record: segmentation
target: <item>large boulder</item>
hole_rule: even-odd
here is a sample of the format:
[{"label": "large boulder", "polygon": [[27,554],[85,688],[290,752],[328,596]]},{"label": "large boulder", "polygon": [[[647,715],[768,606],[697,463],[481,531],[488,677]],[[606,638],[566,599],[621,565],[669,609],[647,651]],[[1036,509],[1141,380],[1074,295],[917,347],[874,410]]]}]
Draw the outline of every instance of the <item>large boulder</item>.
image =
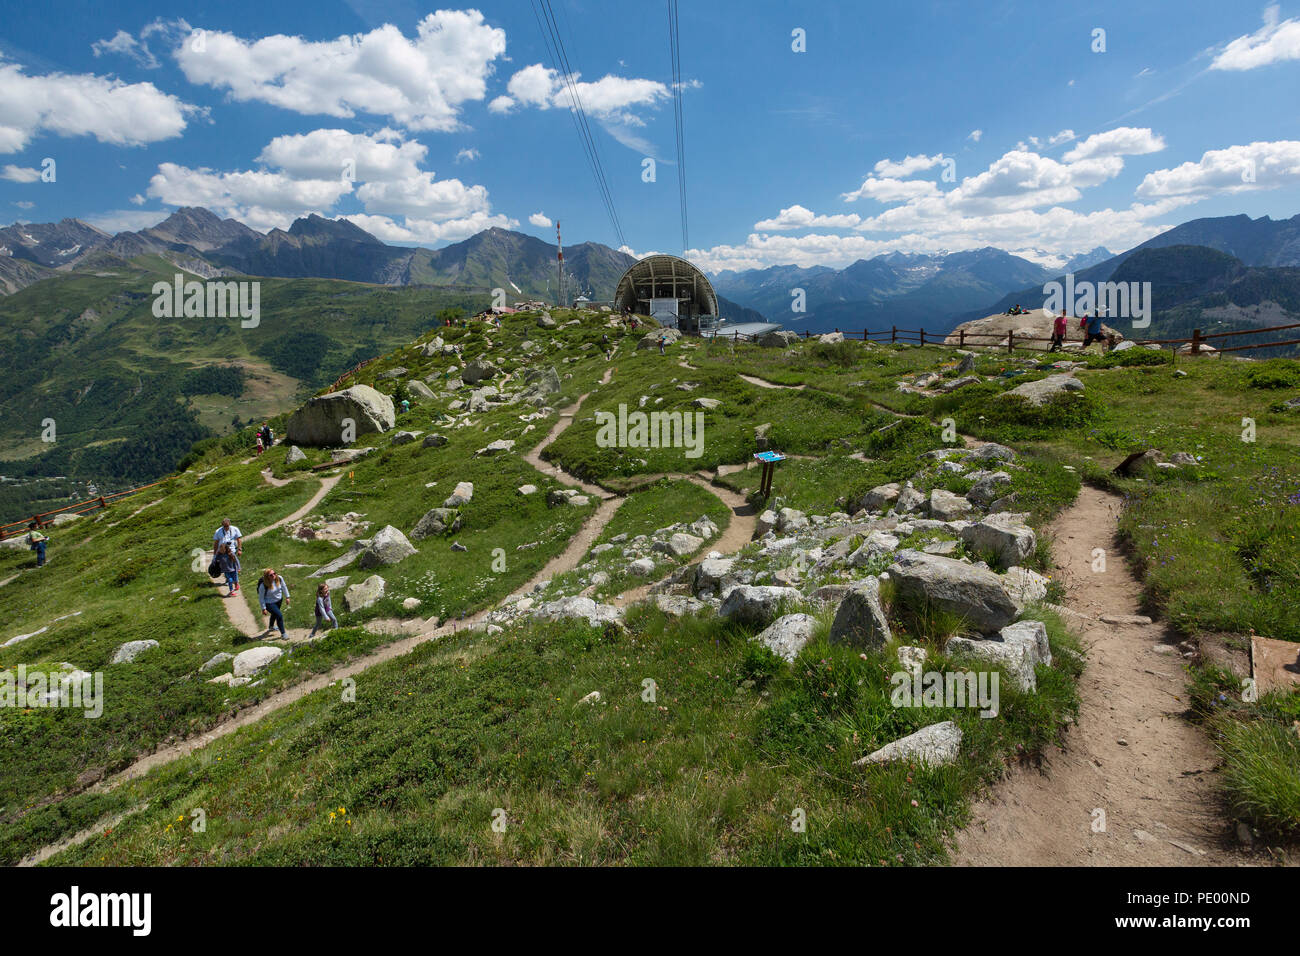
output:
[{"label": "large boulder", "polygon": [[404,534],[395,527],[388,525],[375,534],[370,544],[361,554],[357,563],[360,568],[367,569],[393,565],[417,553]]},{"label": "large boulder", "polygon": [[961,537],[976,554],[993,553],[1000,565],[1006,567],[1018,565],[1035,554],[1037,541],[1035,532],[1024,523],[1019,516],[1009,513],[994,513],[976,523],[962,527]]},{"label": "large boulder", "polygon": [[977,478],[974,484],[966,494],[967,499],[979,506],[987,508],[995,501],[1009,493],[1012,488],[1012,479],[1011,475],[1003,471],[984,473]]},{"label": "large boulder", "polygon": [[695,565],[694,580],[693,585],[696,592],[709,591],[720,593],[732,572],[735,563],[735,559],[723,558],[707,558]]},{"label": "large boulder", "polygon": [[959,519],[969,514],[972,509],[971,502],[962,496],[936,487],[931,492],[929,504],[929,512],[932,517],[939,520],[949,521]]},{"label": "large boulder", "polygon": [[471,482],[458,482],[452,493],[443,503],[443,508],[458,508],[468,503],[472,500],[474,492],[474,484]]},{"label": "large boulder", "polygon": [[881,558],[891,554],[899,548],[900,538],[883,531],[873,531],[868,534],[863,542],[857,549],[847,556],[847,563],[853,567],[861,567]]},{"label": "large boulder", "polygon": [[384,579],[378,575],[373,575],[363,581],[349,587],[344,595],[344,602],[347,612],[357,612],[372,605],[385,595],[386,583]]},{"label": "large boulder", "polygon": [[468,385],[473,385],[493,377],[497,374],[497,369],[488,359],[475,359],[467,364],[461,373],[461,380]]},{"label": "large boulder", "polygon": [[839,605],[831,627],[829,639],[831,643],[878,649],[891,639],[892,635],[880,599],[879,580],[873,576],[854,583]]},{"label": "large boulder", "polygon": [[248,677],[269,666],[281,657],[284,653],[282,649],[277,647],[261,646],[246,650],[235,656],[232,663],[233,674],[235,678]]},{"label": "large boulder", "polygon": [[939,766],[951,763],[958,757],[963,736],[961,729],[952,721],[944,721],[924,728],[912,734],[894,741],[855,762],[857,766],[888,763],[897,760],[914,761],[932,766]]},{"label": "large boulder", "polygon": [[882,511],[897,500],[903,487],[897,483],[889,483],[874,488],[865,494],[859,503],[859,507],[864,510],[873,512]]},{"label": "large boulder", "polygon": [[678,330],[670,328],[666,328],[650,332],[637,343],[637,350],[657,349],[661,336],[664,340],[666,345],[671,345],[675,343],[682,337]]},{"label": "large boulder", "polygon": [[296,464],[298,462],[306,460],[306,455],[298,446],[291,446],[285,456],[285,466]]},{"label": "large boulder", "polygon": [[356,437],[371,433],[381,433],[395,427],[395,412],[392,399],[369,386],[356,385],[344,390],[314,397],[291,416],[286,427],[286,441],[309,446],[334,446],[345,444],[345,420],[352,420]]},{"label": "large boulder", "polygon": [[896,562],[889,568],[890,577],[895,581],[898,597],[907,602],[924,603],[962,618],[972,627],[981,632],[996,631],[1013,621],[1022,608],[1007,591],[998,575],[991,571],[956,560],[909,549],[898,553]]},{"label": "large boulder", "polygon": [[1084,391],[1083,382],[1068,374],[1051,375],[1043,379],[1024,383],[1003,393],[1004,396],[1019,396],[1035,406],[1041,405],[1057,395],[1072,391]]},{"label": "large boulder", "polygon": [[794,332],[786,330],[777,330],[765,334],[758,340],[758,344],[762,347],[773,348],[785,348],[795,344],[798,340],[798,335]]},{"label": "large boulder", "polygon": [[817,619],[811,615],[803,613],[795,613],[780,617],[754,638],[786,661],[791,662],[810,640],[817,625]]},{"label": "large boulder", "polygon": [[740,585],[731,589],[725,597],[719,610],[720,616],[741,622],[757,625],[766,625],[776,617],[780,605],[784,602],[797,602],[803,598],[798,590],[789,587]]}]

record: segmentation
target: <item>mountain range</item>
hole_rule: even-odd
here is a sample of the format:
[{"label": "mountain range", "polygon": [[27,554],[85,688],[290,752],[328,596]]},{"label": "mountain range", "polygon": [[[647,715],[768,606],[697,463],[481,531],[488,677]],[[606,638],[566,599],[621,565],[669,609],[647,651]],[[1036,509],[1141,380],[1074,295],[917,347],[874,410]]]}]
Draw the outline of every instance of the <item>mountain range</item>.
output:
[{"label": "mountain range", "polygon": [[[232,219],[222,219],[202,207],[182,207],[154,227],[110,235],[74,218],[51,224],[16,224],[0,230],[0,289],[10,294],[41,279],[71,272],[112,269],[140,256],[157,256],[180,268],[208,278],[237,274],[287,278],[327,278],[389,286],[424,286],[488,296],[495,287],[505,289],[508,297],[554,301],[556,276],[555,247],[536,237],[496,227],[436,250],[388,245],[346,219],[333,220],[313,215],[294,221],[288,230],[273,229],[264,235]],[[587,242],[564,247],[566,300],[582,293],[596,301],[612,299],[617,281],[636,259],[599,243]],[[761,321],[763,317],[729,301],[723,306],[729,316],[741,321]]]}]

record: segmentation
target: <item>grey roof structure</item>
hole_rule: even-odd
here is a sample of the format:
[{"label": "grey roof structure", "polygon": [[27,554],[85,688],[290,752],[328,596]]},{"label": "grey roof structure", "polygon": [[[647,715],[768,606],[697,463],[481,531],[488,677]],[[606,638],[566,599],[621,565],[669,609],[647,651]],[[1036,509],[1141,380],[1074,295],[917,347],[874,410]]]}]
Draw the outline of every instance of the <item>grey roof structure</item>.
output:
[{"label": "grey roof structure", "polygon": [[678,315],[684,318],[697,320],[701,316],[718,316],[718,299],[709,280],[699,269],[686,260],[665,253],[646,257],[633,264],[620,279],[615,292],[615,309],[620,311],[626,308],[641,314],[649,314],[651,300],[675,299],[678,303]]}]

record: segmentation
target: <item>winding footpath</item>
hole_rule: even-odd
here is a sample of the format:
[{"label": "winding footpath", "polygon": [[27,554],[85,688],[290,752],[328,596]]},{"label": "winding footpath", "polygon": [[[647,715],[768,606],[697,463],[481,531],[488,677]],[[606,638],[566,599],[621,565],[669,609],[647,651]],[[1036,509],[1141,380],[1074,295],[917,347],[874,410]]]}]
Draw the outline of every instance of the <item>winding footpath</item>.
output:
[{"label": "winding footpath", "polygon": [[[1185,676],[1177,647],[1178,635],[1160,624],[1102,623],[1099,616],[1140,616],[1142,585],[1121,556],[1115,534],[1121,503],[1119,496],[1084,485],[1076,501],[1049,526],[1055,568],[1052,575],[1064,581],[1074,631],[1081,636],[1089,657],[1079,684],[1080,711],[1061,748],[1049,748],[1040,769],[1016,769],[972,808],[972,824],[957,835],[953,863],[972,866],[1100,865],[1113,866],[1245,865],[1252,861],[1237,849],[1221,806],[1214,748],[1201,729],[1186,720]],[[1092,571],[1094,548],[1104,548],[1109,557],[1104,573]]]},{"label": "winding footpath", "polygon": [[[307,696],[382,663],[406,655],[425,642],[479,625],[490,612],[531,592],[537,584],[576,567],[626,499],[586,482],[541,459],[541,453],[570,426],[589,392],[564,411],[543,441],[524,457],[533,467],[563,484],[600,498],[602,502],[559,556],[503,600],[462,620],[448,622],[386,644],[370,653],[277,692],[215,724],[205,731],[160,747],[86,789],[90,792],[105,792],[145,775],[154,768],[176,761]],[[693,560],[699,560],[709,551],[731,554],[750,542],[756,523],[753,508],[738,494],[713,485],[697,474],[656,476],[689,480],[714,494],[733,512],[728,528]],[[341,474],[325,478],[312,498],[295,512],[244,537],[251,541],[310,513],[341,478]],[[101,820],[80,833],[65,838],[26,857],[19,866],[33,866],[101,832],[108,824]],[[244,636],[256,638],[262,635],[245,600],[231,599],[224,601],[229,619]],[[623,606],[643,597],[656,582],[621,595],[616,604]],[[600,384],[609,384],[613,369],[607,369]],[[119,820],[143,808],[136,808],[119,815]],[[263,473],[269,484],[277,482]]]}]

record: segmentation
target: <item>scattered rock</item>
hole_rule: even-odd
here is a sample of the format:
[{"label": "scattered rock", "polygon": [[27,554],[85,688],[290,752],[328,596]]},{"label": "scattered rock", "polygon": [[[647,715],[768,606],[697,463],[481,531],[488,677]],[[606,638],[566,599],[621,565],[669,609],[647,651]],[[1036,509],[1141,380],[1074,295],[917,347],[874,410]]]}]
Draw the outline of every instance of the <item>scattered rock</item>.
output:
[{"label": "scattered rock", "polygon": [[997,574],[953,559],[927,554],[913,550],[904,550],[898,554],[896,562],[889,568],[889,575],[896,583],[899,598],[918,603],[929,602],[932,606],[962,618],[971,626],[982,632],[996,631],[1013,621],[1021,608],[1007,592]]},{"label": "scattered rock", "polygon": [[365,580],[349,587],[344,595],[344,602],[347,612],[356,612],[369,607],[385,595],[386,581],[378,575],[373,575]]},{"label": "scattered rock", "polygon": [[150,639],[126,642],[118,647],[110,660],[110,664],[129,663],[135,661],[138,656],[148,650],[159,646],[158,641]]},{"label": "scattered rock", "polygon": [[963,735],[959,727],[951,720],[928,726],[912,734],[892,742],[855,762],[857,766],[882,764],[897,760],[916,761],[933,767],[952,763],[959,755]]},{"label": "scattered rock", "polygon": [[879,648],[891,639],[892,635],[880,599],[879,578],[869,577],[853,584],[839,605],[830,630],[829,641],[834,644],[847,644],[860,647]]},{"label": "scattered rock", "polygon": [[817,621],[811,614],[795,613],[781,616],[753,639],[765,644],[772,652],[791,663],[812,637]]},{"label": "scattered rock", "polygon": [[759,625],[766,625],[776,617],[780,605],[784,602],[798,602],[803,598],[798,590],[788,587],[739,585],[730,590],[724,598],[719,611],[720,616],[744,623]]},{"label": "scattered rock", "polygon": [[375,534],[367,548],[361,553],[357,563],[360,568],[368,569],[395,564],[417,553],[405,535],[395,527],[388,525]]},{"label": "scattered rock", "polygon": [[1084,383],[1071,375],[1067,374],[1057,374],[1040,380],[1024,383],[1003,393],[1004,397],[1010,395],[1021,397],[1032,405],[1040,406],[1057,395],[1072,391],[1084,391]]},{"label": "scattered rock", "polygon": [[279,647],[261,646],[246,650],[235,656],[232,665],[234,678],[248,677],[269,666],[281,657],[285,651]]}]

